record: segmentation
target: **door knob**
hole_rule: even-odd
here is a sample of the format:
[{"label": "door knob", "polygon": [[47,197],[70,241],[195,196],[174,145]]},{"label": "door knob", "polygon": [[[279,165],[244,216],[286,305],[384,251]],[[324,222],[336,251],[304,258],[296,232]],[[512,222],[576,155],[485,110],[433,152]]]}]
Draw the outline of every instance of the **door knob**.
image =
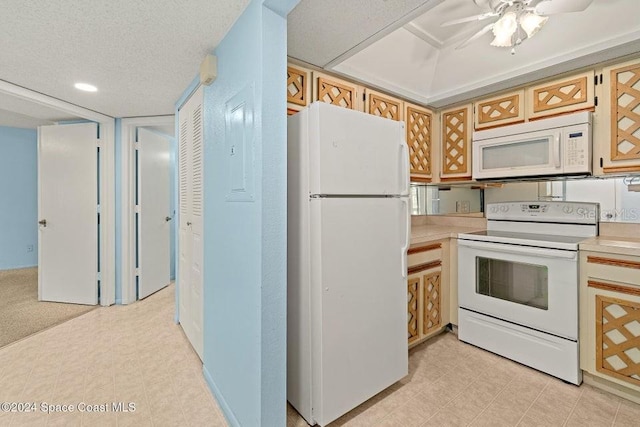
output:
[{"label": "door knob", "polygon": [[165,219],[166,222],[170,221],[172,218],[168,216],[166,216]]},{"label": "door knob", "polygon": [[186,224],[187,226],[191,226],[192,224],[192,222],[187,222]]},{"label": "door knob", "polygon": [[44,219],[37,222],[39,223],[39,224],[45,227],[47,226],[47,222],[46,219]]}]

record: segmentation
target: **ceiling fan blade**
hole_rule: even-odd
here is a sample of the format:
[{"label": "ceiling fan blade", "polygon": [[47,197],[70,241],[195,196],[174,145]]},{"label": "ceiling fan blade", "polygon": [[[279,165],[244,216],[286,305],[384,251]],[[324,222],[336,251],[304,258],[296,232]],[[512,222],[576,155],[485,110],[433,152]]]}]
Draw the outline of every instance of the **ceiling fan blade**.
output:
[{"label": "ceiling fan blade", "polygon": [[489,12],[481,14],[457,19],[448,21],[441,24],[441,28],[442,27],[450,26],[464,23],[476,21],[481,21],[498,15],[492,12]]},{"label": "ceiling fan blade", "polygon": [[535,13],[542,15],[549,15],[565,13],[579,12],[583,11],[590,6],[593,0],[546,0],[539,3],[535,6]]},{"label": "ceiling fan blade", "polygon": [[491,23],[482,28],[481,30],[477,32],[455,48],[457,50],[462,48],[466,46],[470,43],[476,40],[491,30],[492,30],[495,23]]}]

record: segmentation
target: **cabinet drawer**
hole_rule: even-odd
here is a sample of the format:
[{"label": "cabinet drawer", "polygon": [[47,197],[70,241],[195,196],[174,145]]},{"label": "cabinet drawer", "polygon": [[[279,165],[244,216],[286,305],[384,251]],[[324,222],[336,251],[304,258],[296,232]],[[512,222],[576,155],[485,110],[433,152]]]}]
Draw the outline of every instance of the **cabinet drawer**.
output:
[{"label": "cabinet drawer", "polygon": [[586,258],[587,261],[585,266],[588,279],[601,279],[606,281],[610,281],[624,283],[636,286],[640,291],[640,258],[634,257],[611,256],[607,254],[590,253]]},{"label": "cabinet drawer", "polygon": [[426,264],[437,262],[442,259],[442,243],[435,243],[433,244],[408,249],[407,263],[410,269],[413,267],[416,268],[421,265]]}]

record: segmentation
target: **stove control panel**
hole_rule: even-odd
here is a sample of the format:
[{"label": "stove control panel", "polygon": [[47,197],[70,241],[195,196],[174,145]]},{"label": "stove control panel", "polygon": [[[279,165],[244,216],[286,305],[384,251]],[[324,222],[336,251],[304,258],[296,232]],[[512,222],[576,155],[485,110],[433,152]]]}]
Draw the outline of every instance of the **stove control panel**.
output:
[{"label": "stove control panel", "polygon": [[554,202],[526,201],[524,202],[512,202],[492,203],[487,205],[487,211],[486,216],[488,220],[518,221],[527,222],[547,222],[587,224],[597,224],[599,216],[599,204],[595,203],[571,202]]}]

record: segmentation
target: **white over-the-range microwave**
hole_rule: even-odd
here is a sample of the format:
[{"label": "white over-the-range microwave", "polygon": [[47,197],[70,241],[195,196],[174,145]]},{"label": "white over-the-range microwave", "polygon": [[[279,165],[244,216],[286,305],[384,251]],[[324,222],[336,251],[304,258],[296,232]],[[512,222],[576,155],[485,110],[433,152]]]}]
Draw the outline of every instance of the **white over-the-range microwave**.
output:
[{"label": "white over-the-range microwave", "polygon": [[568,175],[590,175],[592,171],[592,121],[591,112],[581,112],[556,117],[481,131],[474,132],[472,141],[473,161],[472,175],[474,180],[496,180],[517,177],[534,177]]}]

